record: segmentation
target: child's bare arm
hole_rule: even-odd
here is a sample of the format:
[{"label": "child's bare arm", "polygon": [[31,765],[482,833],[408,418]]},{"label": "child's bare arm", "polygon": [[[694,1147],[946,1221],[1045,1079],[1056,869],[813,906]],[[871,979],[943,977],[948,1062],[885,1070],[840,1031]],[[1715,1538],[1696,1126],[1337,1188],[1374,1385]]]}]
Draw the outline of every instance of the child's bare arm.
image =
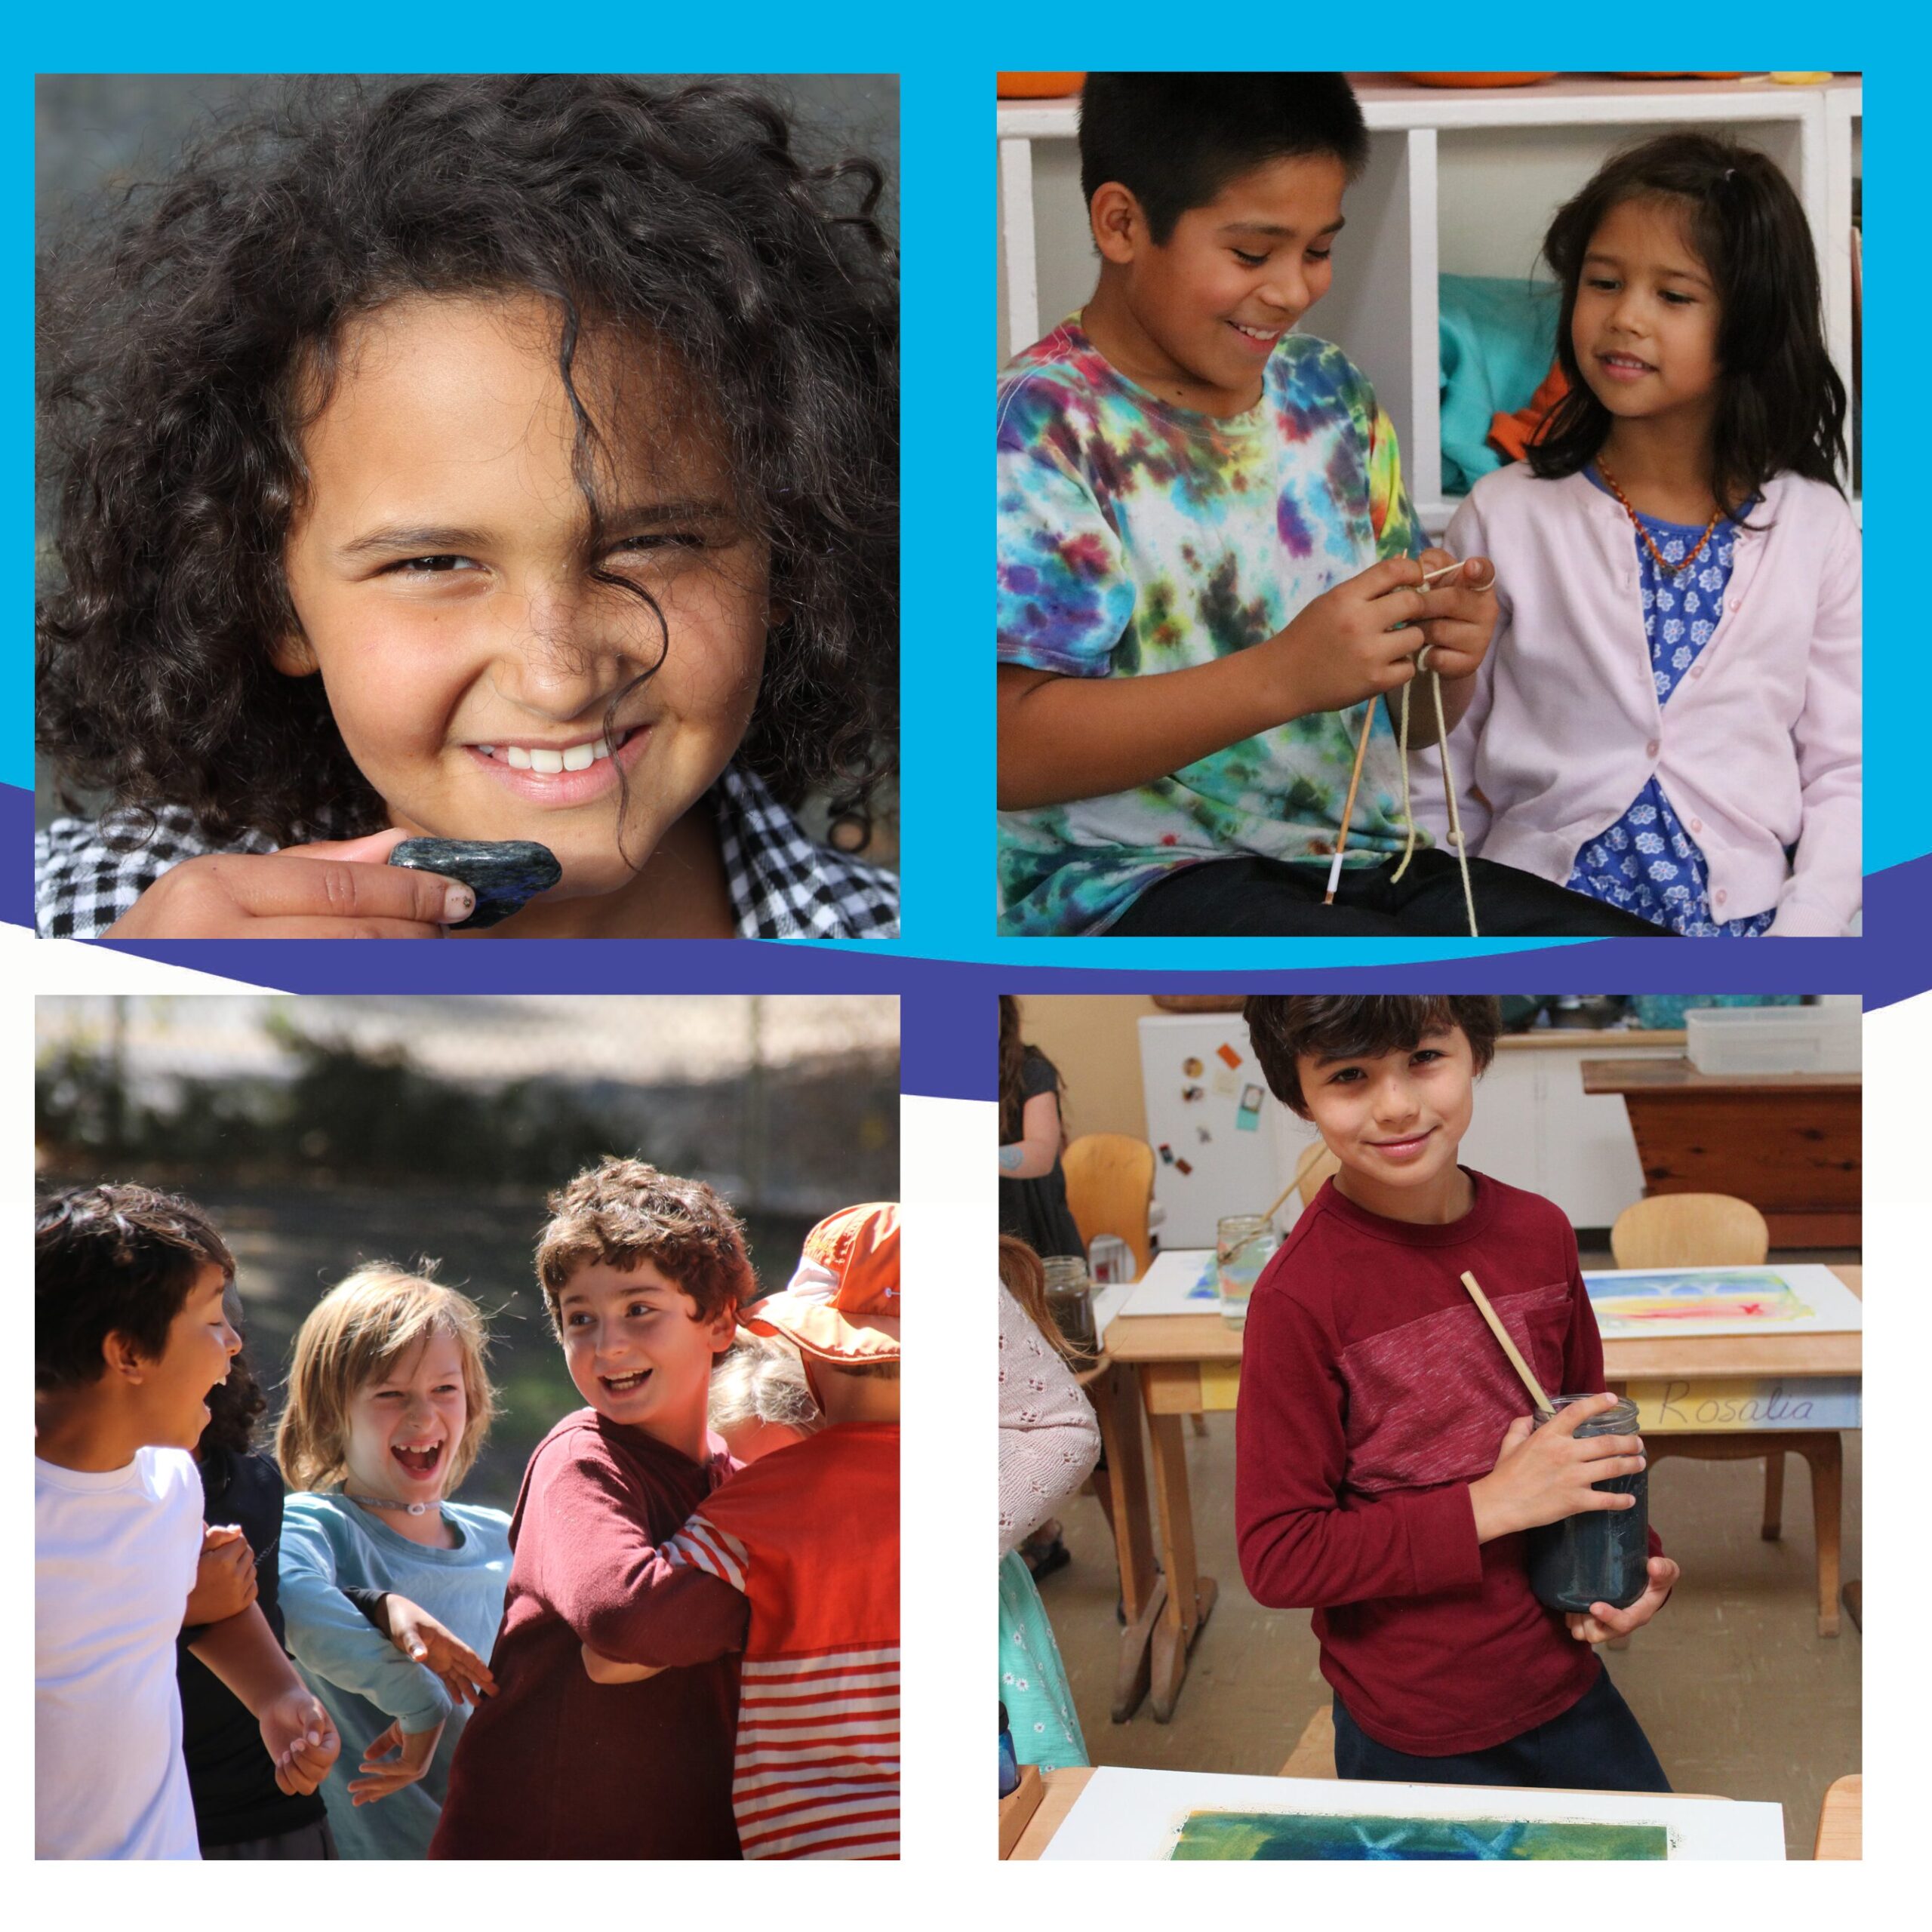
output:
[{"label": "child's bare arm", "polygon": [[596,1684],[614,1684],[644,1681],[658,1675],[666,1666],[629,1663],[605,1656],[586,1643],[580,1647],[583,1662],[586,1673]]},{"label": "child's bare arm", "polygon": [[243,1611],[205,1628],[189,1648],[257,1718],[264,1746],[276,1767],[276,1783],[286,1793],[306,1794],[318,1788],[340,1752],[340,1739],[325,1708],[307,1689],[280,1647],[258,1605],[251,1604]]},{"label": "child's bare arm", "polygon": [[483,1695],[494,1695],[497,1687],[488,1666],[472,1648],[420,1605],[393,1591],[381,1593],[380,1625],[398,1651],[436,1675],[457,1705],[476,1706]]},{"label": "child's bare arm", "polygon": [[1605,1394],[1569,1404],[1540,1429],[1526,1416],[1512,1423],[1503,1438],[1494,1468],[1469,1486],[1478,1543],[1593,1511],[1615,1512],[1635,1507],[1634,1495],[1597,1490],[1595,1483],[1636,1473],[1646,1467],[1641,1438],[1632,1435],[1576,1436],[1577,1425],[1615,1405],[1618,1398]]},{"label": "child's bare arm", "polygon": [[196,1581],[186,1600],[184,1623],[189,1627],[211,1624],[237,1614],[257,1601],[257,1586],[254,1555],[242,1530],[235,1525],[204,1526],[202,1553],[198,1565]]},{"label": "child's bare arm", "polygon": [[[1484,559],[1469,559],[1462,576],[1426,592],[1417,588],[1426,567],[1454,560],[1432,550],[1422,559],[1387,558],[1314,599],[1278,634],[1213,662],[1151,677],[1082,678],[1006,665],[998,678],[999,806],[1017,811],[1106,795],[1153,782],[1191,763],[1300,716],[1341,709],[1397,691],[1414,675],[1414,656],[1425,643],[1436,646],[1431,666],[1444,677],[1444,703],[1451,728],[1467,703],[1467,681],[1480,664],[1494,622],[1493,571]],[[1426,744],[1436,736],[1432,706],[1411,709],[1411,740]]]},{"label": "child's bare arm", "polygon": [[291,847],[271,855],[211,854],[186,860],[165,873],[104,935],[117,939],[266,937],[436,937],[475,909],[475,893],[459,881],[386,864],[386,855],[406,835],[393,829],[357,841]]}]

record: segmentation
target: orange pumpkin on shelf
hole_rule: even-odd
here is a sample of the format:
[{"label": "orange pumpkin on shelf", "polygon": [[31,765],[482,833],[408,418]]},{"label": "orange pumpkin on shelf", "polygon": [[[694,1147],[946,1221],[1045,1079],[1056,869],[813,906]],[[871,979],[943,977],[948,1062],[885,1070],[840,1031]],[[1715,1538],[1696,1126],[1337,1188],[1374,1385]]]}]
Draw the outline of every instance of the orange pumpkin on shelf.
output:
[{"label": "orange pumpkin on shelf", "polygon": [[1085,76],[1083,72],[1000,72],[996,75],[998,99],[1060,98],[1078,94]]},{"label": "orange pumpkin on shelf", "polygon": [[1524,86],[1554,78],[1553,72],[1407,72],[1404,77],[1421,85],[1443,88],[1481,88]]}]

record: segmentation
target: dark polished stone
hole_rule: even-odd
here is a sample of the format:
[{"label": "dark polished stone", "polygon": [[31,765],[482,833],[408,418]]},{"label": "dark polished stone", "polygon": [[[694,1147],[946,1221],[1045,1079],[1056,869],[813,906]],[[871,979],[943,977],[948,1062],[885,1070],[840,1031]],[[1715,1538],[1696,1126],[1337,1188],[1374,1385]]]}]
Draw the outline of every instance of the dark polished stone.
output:
[{"label": "dark polished stone", "polygon": [[393,848],[389,864],[436,873],[469,885],[477,897],[472,916],[451,930],[476,930],[493,926],[512,916],[533,897],[555,885],[561,877],[561,866],[549,848],[534,841],[486,841],[419,838],[405,840]]}]

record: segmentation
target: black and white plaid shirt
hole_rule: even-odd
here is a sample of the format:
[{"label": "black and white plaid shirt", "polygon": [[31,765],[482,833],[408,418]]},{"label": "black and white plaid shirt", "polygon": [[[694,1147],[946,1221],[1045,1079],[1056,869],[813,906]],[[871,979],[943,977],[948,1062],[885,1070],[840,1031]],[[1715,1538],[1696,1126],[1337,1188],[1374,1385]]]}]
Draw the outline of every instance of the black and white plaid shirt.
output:
[{"label": "black and white plaid shirt", "polygon": [[[897,937],[899,929],[898,881],[894,874],[815,844],[755,774],[729,766],[710,793],[739,937],[767,939]],[[153,812],[152,835],[133,843],[148,821],[146,814],[113,814],[99,822],[60,820],[36,837],[36,924],[41,937],[88,938],[104,934],[168,869],[186,860],[217,852],[267,854],[278,848],[258,833],[246,833],[223,844],[212,841],[184,808],[166,806]],[[124,827],[129,850],[114,837]]]}]

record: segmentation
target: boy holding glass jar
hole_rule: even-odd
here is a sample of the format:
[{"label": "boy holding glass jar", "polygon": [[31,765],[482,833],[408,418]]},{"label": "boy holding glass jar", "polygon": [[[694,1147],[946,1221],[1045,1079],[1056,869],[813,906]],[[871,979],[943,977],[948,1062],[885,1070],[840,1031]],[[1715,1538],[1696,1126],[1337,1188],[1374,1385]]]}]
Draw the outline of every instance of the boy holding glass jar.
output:
[{"label": "boy holding glass jar", "polygon": [[1642,1443],[1633,1435],[1578,1432],[1615,1399],[1592,1394],[1537,1428],[1522,1386],[1460,1281],[1473,1272],[1540,1382],[1549,1392],[1600,1389],[1603,1357],[1568,1221],[1551,1202],[1460,1167],[1456,1157],[1500,1026],[1496,1000],[1479,996],[1251,997],[1244,1011],[1255,1054],[1278,1099],[1315,1126],[1341,1168],[1298,1220],[1253,1294],[1237,1420],[1236,1526],[1246,1586],[1270,1607],[1313,1607],[1323,1673],[1334,1688],[1337,1770],[1343,1778],[1641,1791],[1670,1788],[1642,1730],[1589,1646],[1647,1623],[1679,1574],[1651,1531],[1647,1578],[1634,1602],[1565,1614],[1545,1607],[1531,1591],[1523,1532],[1587,1512],[1634,1508],[1636,1498],[1593,1487],[1643,1470]]}]

